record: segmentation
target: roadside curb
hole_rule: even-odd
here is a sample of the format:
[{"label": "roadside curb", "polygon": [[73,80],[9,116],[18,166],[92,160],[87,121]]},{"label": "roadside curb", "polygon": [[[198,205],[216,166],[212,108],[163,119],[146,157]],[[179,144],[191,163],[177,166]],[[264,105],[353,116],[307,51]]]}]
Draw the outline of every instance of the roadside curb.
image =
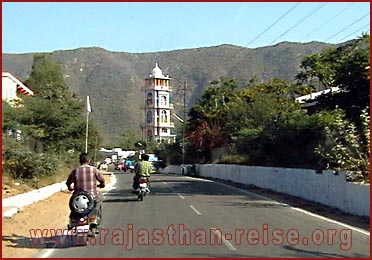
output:
[{"label": "roadside curb", "polygon": [[19,212],[20,208],[27,206],[39,201],[47,198],[54,194],[54,193],[62,191],[67,189],[64,181],[59,183],[53,184],[42,188],[21,194],[16,195],[8,198],[2,199],[2,207],[11,208],[2,214],[3,217],[11,217]]}]

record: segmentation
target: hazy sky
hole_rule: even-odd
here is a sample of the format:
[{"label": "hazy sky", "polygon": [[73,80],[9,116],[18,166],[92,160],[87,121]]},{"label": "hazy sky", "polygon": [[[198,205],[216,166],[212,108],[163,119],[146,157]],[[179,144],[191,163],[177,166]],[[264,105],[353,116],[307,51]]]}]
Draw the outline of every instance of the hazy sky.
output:
[{"label": "hazy sky", "polygon": [[2,53],[11,53],[47,52],[97,46],[110,51],[137,53],[162,51],[215,46],[223,44],[231,44],[251,48],[273,45],[283,41],[301,42],[318,41],[333,43],[339,43],[362,35],[370,30],[370,2],[364,2],[242,2],[179,2],[175,3],[159,2],[100,2],[39,3],[27,2],[20,3],[2,2]]}]

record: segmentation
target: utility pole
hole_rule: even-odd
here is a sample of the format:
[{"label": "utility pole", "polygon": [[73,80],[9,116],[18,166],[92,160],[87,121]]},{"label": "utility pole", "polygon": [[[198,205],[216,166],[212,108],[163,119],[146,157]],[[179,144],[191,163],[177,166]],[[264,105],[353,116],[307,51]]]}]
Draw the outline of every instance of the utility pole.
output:
[{"label": "utility pole", "polygon": [[85,153],[88,153],[88,137],[89,129],[88,131],[89,127],[89,115],[92,111],[90,103],[89,96],[87,96],[87,109],[86,126],[86,132],[85,149]]},{"label": "utility pole", "polygon": [[142,140],[141,138],[142,142],[145,142],[144,138],[145,140],[144,133],[144,126],[145,125],[141,124],[140,125],[142,136]]},{"label": "utility pole", "polygon": [[183,115],[182,138],[182,161],[184,167],[185,161],[185,130],[186,112],[186,80],[184,81],[183,96]]},{"label": "utility pole", "polygon": [[86,122],[86,132],[85,147],[85,153],[88,153],[88,141],[89,125],[89,112],[90,114],[89,110],[87,113]]},{"label": "utility pole", "polygon": [[96,163],[96,158],[97,148],[98,138],[98,134],[96,131],[96,136],[95,140],[96,138],[95,142],[94,157],[94,163]]}]

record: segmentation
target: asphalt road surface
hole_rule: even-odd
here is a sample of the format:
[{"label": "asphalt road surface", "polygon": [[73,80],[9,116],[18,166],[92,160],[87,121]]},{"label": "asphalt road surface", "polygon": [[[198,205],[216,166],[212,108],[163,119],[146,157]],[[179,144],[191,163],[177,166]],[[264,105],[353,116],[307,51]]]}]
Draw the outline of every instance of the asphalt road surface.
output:
[{"label": "asphalt road surface", "polygon": [[194,258],[275,257],[285,258],[294,257],[348,257],[357,258],[370,256],[370,237],[369,232],[334,221],[329,220],[249,192],[208,180],[175,175],[154,174],[151,178],[151,192],[141,203],[131,191],[133,174],[116,172],[117,182],[114,188],[104,195],[102,230],[96,238],[90,238],[87,245],[78,245],[84,240],[84,236],[58,236],[61,240],[56,240],[36,255],[36,257],[101,258],[146,258],[150,257],[163,258]]}]

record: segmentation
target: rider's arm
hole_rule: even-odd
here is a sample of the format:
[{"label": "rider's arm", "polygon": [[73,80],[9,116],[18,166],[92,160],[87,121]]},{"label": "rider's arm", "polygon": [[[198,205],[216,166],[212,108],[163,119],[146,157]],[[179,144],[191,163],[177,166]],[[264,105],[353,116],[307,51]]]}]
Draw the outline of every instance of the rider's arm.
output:
[{"label": "rider's arm", "polygon": [[154,168],[151,162],[147,162],[147,169],[148,167],[147,171],[149,171],[147,173],[149,176],[153,173],[157,171],[154,171]]},{"label": "rider's arm", "polygon": [[136,168],[134,170],[137,175],[140,175],[141,171],[141,166],[139,162],[137,163],[136,163],[134,167]]},{"label": "rider's arm", "polygon": [[71,183],[72,185],[75,181],[75,170],[73,170],[70,174],[66,182],[67,187],[69,191],[73,191],[74,190],[71,186]]},{"label": "rider's arm", "polygon": [[99,186],[100,188],[104,188],[105,186],[105,180],[102,174],[97,170],[96,173],[96,178],[99,183],[100,183]]}]

